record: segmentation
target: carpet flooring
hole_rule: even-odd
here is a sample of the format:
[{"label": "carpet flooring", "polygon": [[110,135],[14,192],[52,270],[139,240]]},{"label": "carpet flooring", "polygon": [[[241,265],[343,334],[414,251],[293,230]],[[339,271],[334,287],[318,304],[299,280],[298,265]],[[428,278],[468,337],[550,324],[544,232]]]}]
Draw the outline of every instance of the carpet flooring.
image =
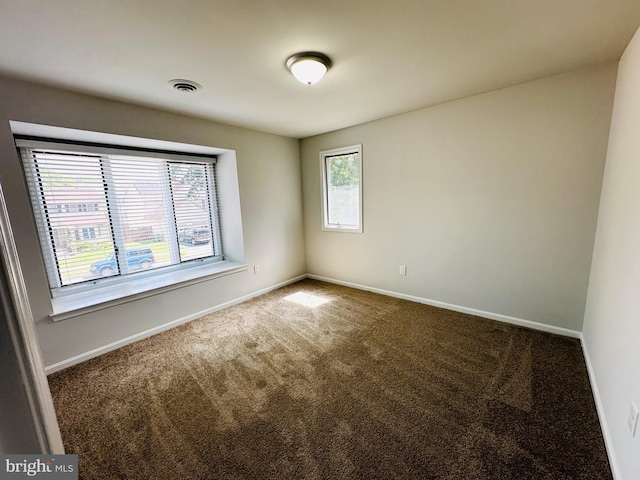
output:
[{"label": "carpet flooring", "polygon": [[[416,303],[306,279],[51,375],[49,381],[66,451],[79,455],[81,479],[406,479],[525,480],[612,479],[579,341]],[[312,309],[284,298],[294,294],[312,301],[321,297],[329,301]]]}]

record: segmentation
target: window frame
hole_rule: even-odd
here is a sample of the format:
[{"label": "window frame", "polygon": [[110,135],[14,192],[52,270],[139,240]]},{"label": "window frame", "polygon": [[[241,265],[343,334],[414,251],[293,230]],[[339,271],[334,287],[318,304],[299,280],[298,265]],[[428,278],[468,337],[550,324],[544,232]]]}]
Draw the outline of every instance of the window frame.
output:
[{"label": "window frame", "polygon": [[[319,152],[322,198],[322,230],[327,231],[347,233],[363,233],[363,170],[362,143],[350,146],[337,148]],[[359,220],[357,225],[347,225],[329,222],[329,194],[328,175],[327,160],[333,157],[349,154],[357,154],[358,160],[359,175],[358,188],[358,210]]]},{"label": "window frame", "polygon": [[[74,304],[73,297],[94,296],[96,300],[88,304],[97,304],[104,300],[118,300],[132,293],[137,294],[151,289],[141,286],[131,288],[132,285],[145,283],[160,288],[169,287],[174,283],[198,281],[199,278],[237,268],[237,265],[224,267],[225,259],[222,249],[222,237],[215,167],[217,156],[209,154],[197,154],[149,149],[140,149],[107,144],[88,144],[66,140],[32,138],[16,135],[15,142],[22,162],[32,210],[38,233],[40,249],[45,261],[45,270],[48,280],[53,310],[52,319],[56,312],[56,299],[61,304]],[[42,193],[30,177],[35,177],[34,164],[33,160],[24,161],[23,150],[48,150],[83,153],[94,155],[121,155],[161,159],[168,164],[172,162],[203,164],[211,165],[212,174],[208,183],[207,194],[210,206],[212,255],[207,257],[187,260],[174,264],[143,271],[123,273],[109,277],[89,279],[85,281],[62,286],[58,272],[53,270],[56,260],[51,236],[47,230],[50,228],[42,199]],[[78,201],[75,205],[66,205],[52,204],[53,211],[57,213],[86,203],[88,214],[92,213],[93,202]],[[84,309],[88,306],[86,299],[80,302]],[[166,281],[170,277],[176,278],[176,281]],[[82,229],[76,233],[83,237]]]}]

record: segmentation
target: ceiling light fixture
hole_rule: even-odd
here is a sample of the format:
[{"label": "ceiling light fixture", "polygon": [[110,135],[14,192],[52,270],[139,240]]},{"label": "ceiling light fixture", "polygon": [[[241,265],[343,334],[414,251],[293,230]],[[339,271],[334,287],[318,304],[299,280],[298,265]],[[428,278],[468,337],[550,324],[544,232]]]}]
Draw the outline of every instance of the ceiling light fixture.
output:
[{"label": "ceiling light fixture", "polygon": [[291,72],[296,79],[302,83],[309,85],[313,84],[319,81],[332,66],[332,61],[327,55],[317,52],[301,52],[293,55],[287,59],[286,64],[287,69]]}]

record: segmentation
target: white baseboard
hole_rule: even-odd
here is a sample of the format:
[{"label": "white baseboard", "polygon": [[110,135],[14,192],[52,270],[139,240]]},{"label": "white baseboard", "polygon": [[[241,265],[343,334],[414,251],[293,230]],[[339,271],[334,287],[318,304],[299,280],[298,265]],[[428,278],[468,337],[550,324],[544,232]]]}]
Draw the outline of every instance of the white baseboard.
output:
[{"label": "white baseboard", "polygon": [[617,460],[611,439],[611,436],[607,421],[594,370],[585,340],[582,334],[580,336],[581,343],[589,378],[599,420],[603,434],[605,445],[614,480],[619,480],[622,478],[619,472]]},{"label": "white baseboard", "polygon": [[308,278],[350,287],[371,292],[416,302],[468,314],[516,325],[569,337],[581,339],[581,333],[578,331],[509,316],[485,311],[424,298],[367,286],[350,282],[343,281],[316,275],[308,274]]},{"label": "white baseboard", "polygon": [[216,311],[229,307],[303,279],[309,278],[368,291],[438,307],[482,317],[574,338],[581,338],[580,332],[572,330],[508,316],[428,299],[344,281],[316,275],[307,274],[298,276],[249,294],[175,320],[83,353],[45,367],[45,373],[50,374],[69,367],[127,345],[170,329]]},{"label": "white baseboard", "polygon": [[206,315],[240,303],[298,281],[305,279],[307,275],[301,275],[296,277],[223,303],[178,319],[139,333],[72,357],[50,365],[46,366],[44,370],[47,375],[72,366],[98,356],[143,339],[157,334]]}]

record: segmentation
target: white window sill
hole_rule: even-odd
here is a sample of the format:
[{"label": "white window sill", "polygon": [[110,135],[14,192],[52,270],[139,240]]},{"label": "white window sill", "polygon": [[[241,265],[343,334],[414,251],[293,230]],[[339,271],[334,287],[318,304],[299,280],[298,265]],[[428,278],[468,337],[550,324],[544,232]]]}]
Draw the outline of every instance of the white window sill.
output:
[{"label": "white window sill", "polygon": [[123,283],[99,287],[72,294],[57,297],[52,299],[52,312],[49,317],[54,321],[58,321],[139,299],[215,278],[247,270],[247,265],[243,263],[224,261],[179,271],[175,271],[142,278],[135,278]]},{"label": "white window sill", "polygon": [[363,229],[359,226],[355,227],[348,226],[350,227],[345,226],[329,225],[323,225],[322,231],[329,231],[347,233],[363,233]]}]

